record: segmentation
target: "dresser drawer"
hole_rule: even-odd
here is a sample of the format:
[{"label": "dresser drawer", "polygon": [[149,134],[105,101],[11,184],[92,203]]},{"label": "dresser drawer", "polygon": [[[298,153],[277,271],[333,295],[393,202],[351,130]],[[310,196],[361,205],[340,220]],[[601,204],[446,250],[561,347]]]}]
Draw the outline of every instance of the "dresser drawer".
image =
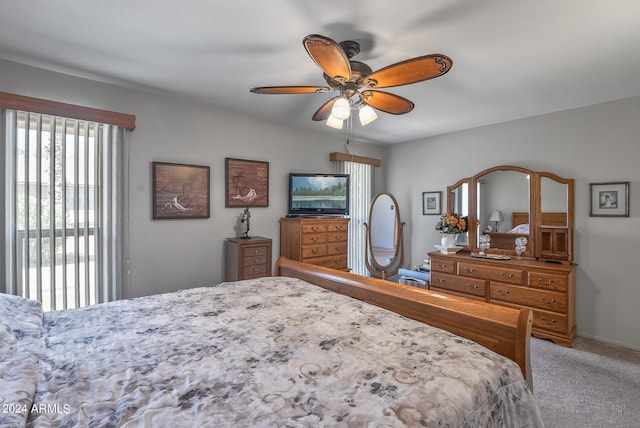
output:
[{"label": "dresser drawer", "polygon": [[533,314],[533,328],[537,328],[547,330],[552,330],[561,333],[567,333],[568,329],[568,320],[566,315],[557,313],[534,309]]},{"label": "dresser drawer", "polygon": [[341,270],[347,270],[347,254],[327,257],[325,257],[309,260],[307,261],[312,264]]},{"label": "dresser drawer", "polygon": [[439,288],[466,293],[478,296],[486,296],[487,282],[483,280],[439,273],[440,272],[432,272],[431,277],[430,284]]},{"label": "dresser drawer", "polygon": [[341,223],[333,223],[328,225],[328,231],[331,232],[338,231],[342,231],[347,232],[348,230],[348,222],[345,222]]},{"label": "dresser drawer", "polygon": [[327,225],[325,224],[310,224],[306,225],[302,224],[301,229],[303,234],[312,233],[316,233],[327,232]]},{"label": "dresser drawer", "polygon": [[244,266],[264,265],[267,261],[267,257],[265,253],[264,255],[258,255],[254,256],[244,257]]},{"label": "dresser drawer", "polygon": [[256,277],[263,276],[267,273],[267,268],[266,264],[261,264],[263,265],[258,265],[244,266],[243,273],[245,278],[252,278]]},{"label": "dresser drawer", "polygon": [[568,277],[566,276],[551,274],[543,272],[530,271],[528,284],[532,287],[540,288],[550,290],[567,291]]},{"label": "dresser drawer", "polygon": [[268,246],[252,246],[250,247],[244,247],[242,250],[242,254],[244,258],[255,256],[266,255],[268,252]]},{"label": "dresser drawer", "polygon": [[315,244],[322,243],[326,242],[327,238],[327,237],[326,233],[308,233],[310,234],[305,234],[301,236],[302,245]]},{"label": "dresser drawer", "polygon": [[523,284],[524,271],[505,267],[500,267],[490,266],[466,262],[458,262],[458,274],[463,276],[493,280],[517,284]]},{"label": "dresser drawer", "polygon": [[568,319],[567,315],[524,306],[501,301],[496,301],[495,304],[510,307],[515,309],[528,308],[533,311],[533,326],[532,324],[533,329],[552,331],[565,334],[568,333]]},{"label": "dresser drawer", "polygon": [[318,257],[327,255],[327,244],[319,244],[317,245],[310,245],[302,247],[302,257],[303,261],[308,258]]},{"label": "dresser drawer", "polygon": [[338,242],[343,241],[347,242],[348,236],[347,232],[343,232],[335,231],[333,232],[329,232],[327,235],[327,241],[330,242]]},{"label": "dresser drawer", "polygon": [[490,285],[490,297],[492,304],[495,300],[499,300],[551,311],[566,313],[567,309],[567,298],[566,294],[540,290],[529,287],[515,286],[502,283],[492,282]]},{"label": "dresser drawer", "polygon": [[440,272],[451,273],[455,273],[455,262],[452,260],[446,260],[440,258],[436,259],[432,257],[431,262],[431,271]]},{"label": "dresser drawer", "polygon": [[327,244],[327,254],[330,255],[342,254],[346,254],[348,250],[348,245],[346,241],[343,241],[339,242],[335,242]]}]

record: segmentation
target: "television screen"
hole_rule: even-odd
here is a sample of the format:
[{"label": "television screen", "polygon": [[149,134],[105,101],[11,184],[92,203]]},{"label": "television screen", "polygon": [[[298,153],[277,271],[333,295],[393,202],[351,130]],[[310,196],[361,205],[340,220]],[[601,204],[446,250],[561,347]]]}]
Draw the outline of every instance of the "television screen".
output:
[{"label": "television screen", "polygon": [[289,215],[349,215],[349,174],[315,174],[291,173],[289,178]]}]

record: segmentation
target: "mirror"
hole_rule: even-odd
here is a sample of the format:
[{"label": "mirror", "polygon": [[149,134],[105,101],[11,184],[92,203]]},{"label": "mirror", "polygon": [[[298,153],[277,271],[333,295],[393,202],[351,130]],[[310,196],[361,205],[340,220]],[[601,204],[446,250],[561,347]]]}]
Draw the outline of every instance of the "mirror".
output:
[{"label": "mirror", "polygon": [[384,279],[397,273],[403,262],[403,228],[405,223],[401,221],[398,204],[393,195],[386,193],[380,193],[373,198],[370,209],[368,223],[364,223],[366,230],[366,266],[372,276]]},{"label": "mirror", "polygon": [[485,235],[490,237],[490,247],[486,252],[510,255],[516,255],[515,238],[524,237],[528,240],[526,249],[522,256],[553,260],[572,261],[573,229],[573,179],[566,179],[547,172],[537,172],[514,166],[497,166],[481,172],[472,177],[462,179],[447,188],[447,212],[469,213],[469,232],[462,238],[468,241],[457,245],[465,246],[468,251],[478,251],[479,236]]},{"label": "mirror", "polygon": [[[447,210],[451,213],[457,213],[468,219],[469,213],[469,185],[470,179],[466,178],[459,181],[452,186],[447,187],[447,193],[448,197],[447,202]],[[469,243],[469,232],[467,232],[456,234],[456,246],[464,247],[468,247]]]},{"label": "mirror", "polygon": [[[529,241],[531,194],[531,171],[513,167],[502,169],[491,169],[476,176],[476,217],[478,221],[476,232],[476,243],[481,235],[486,234],[490,237],[490,248],[511,251],[515,251],[515,238],[524,237]],[[532,254],[530,244],[523,254],[527,256]]]}]

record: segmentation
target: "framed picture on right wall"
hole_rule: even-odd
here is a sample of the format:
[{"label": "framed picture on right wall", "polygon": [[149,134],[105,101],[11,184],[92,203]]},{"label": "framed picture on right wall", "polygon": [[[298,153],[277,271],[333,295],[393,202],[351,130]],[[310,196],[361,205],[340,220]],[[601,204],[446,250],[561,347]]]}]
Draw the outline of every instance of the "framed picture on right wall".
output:
[{"label": "framed picture on right wall", "polygon": [[590,183],[590,217],[629,217],[629,181],[625,182]]}]

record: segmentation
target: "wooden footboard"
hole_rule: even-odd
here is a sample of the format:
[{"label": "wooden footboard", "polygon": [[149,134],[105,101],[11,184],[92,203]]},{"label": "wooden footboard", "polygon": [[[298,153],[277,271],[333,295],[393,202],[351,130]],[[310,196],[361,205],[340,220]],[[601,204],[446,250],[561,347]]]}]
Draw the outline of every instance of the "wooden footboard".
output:
[{"label": "wooden footboard", "polygon": [[532,311],[527,309],[514,309],[399,284],[299,262],[280,257],[276,264],[275,275],[281,276],[295,277],[331,290],[393,311],[402,315],[448,331],[476,342],[514,361],[519,365],[531,389],[532,385],[529,350],[532,321]]}]

